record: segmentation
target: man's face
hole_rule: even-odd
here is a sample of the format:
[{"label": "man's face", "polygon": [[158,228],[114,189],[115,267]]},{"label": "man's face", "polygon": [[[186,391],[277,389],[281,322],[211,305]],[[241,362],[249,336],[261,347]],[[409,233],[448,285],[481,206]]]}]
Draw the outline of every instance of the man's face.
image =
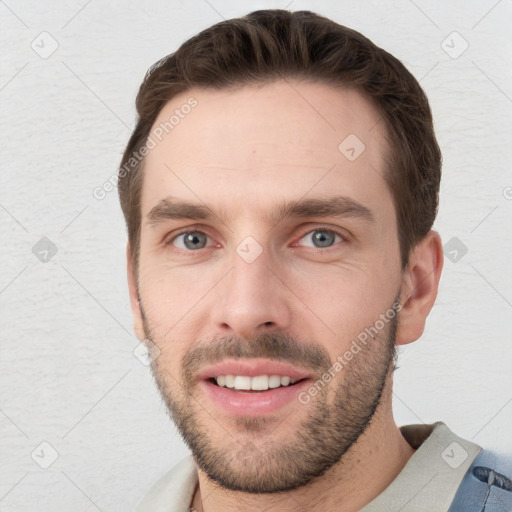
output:
[{"label": "man's face", "polygon": [[[273,492],[303,485],[335,464],[365,430],[376,409],[391,367],[397,318],[387,322],[355,350],[353,341],[390,310],[400,291],[401,271],[395,212],[392,197],[384,181],[386,146],[383,125],[376,110],[357,91],[337,90],[326,85],[279,81],[259,87],[247,86],[234,91],[193,90],[172,99],[161,112],[153,128],[166,121],[193,95],[198,104],[146,156],[141,206],[142,212],[138,288],[142,313],[134,306],[138,333],[154,342],[161,353],[152,366],[159,388],[200,469],[224,487],[252,492]],[[339,207],[329,212],[320,202]],[[330,371],[332,379],[321,377]]]}]

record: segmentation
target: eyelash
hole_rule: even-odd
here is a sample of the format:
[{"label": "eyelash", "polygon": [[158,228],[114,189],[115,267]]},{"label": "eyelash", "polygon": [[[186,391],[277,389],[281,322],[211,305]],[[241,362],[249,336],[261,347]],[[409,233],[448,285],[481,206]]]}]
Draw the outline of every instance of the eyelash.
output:
[{"label": "eyelash", "polygon": [[[303,239],[307,235],[309,235],[315,232],[320,232],[332,234],[340,236],[342,242],[347,242],[348,238],[346,233],[336,229],[332,228],[321,228],[316,228],[307,230],[300,235],[297,240],[299,241]],[[329,250],[334,248],[336,244],[336,241],[333,246],[325,247],[326,248],[318,247],[307,247],[311,250],[325,252]]]},{"label": "eyelash", "polygon": [[[331,227],[327,228],[318,227],[318,228],[308,230],[303,232],[297,239],[299,241],[303,239],[307,235],[317,231],[338,235],[342,240],[342,242],[348,242],[348,237],[346,232],[332,228]],[[191,228],[189,227],[178,232],[169,240],[165,239],[163,245],[166,247],[172,245],[175,240],[184,234],[197,233],[204,234],[211,239],[207,233],[199,229]],[[308,247],[311,249],[318,251],[325,252],[334,247],[334,246],[324,248],[318,247]],[[195,250],[186,250],[174,248],[179,251],[183,251],[187,253],[199,253],[201,249]],[[202,249],[206,249],[208,247],[202,248]]]}]

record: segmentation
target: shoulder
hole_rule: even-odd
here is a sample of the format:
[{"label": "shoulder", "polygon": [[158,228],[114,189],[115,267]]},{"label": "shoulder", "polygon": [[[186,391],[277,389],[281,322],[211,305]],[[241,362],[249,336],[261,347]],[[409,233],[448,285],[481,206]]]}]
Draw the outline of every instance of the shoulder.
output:
[{"label": "shoulder", "polygon": [[137,507],[137,512],[183,512],[188,511],[191,500],[198,481],[196,467],[192,457],[190,456],[181,461],[155,483]]}]

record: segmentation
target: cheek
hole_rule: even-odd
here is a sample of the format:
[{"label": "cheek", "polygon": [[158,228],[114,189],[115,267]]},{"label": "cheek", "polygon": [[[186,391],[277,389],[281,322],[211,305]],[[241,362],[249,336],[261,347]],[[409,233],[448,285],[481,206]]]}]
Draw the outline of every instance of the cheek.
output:
[{"label": "cheek", "polygon": [[139,288],[143,303],[146,316],[152,327],[162,333],[178,325],[201,300],[211,287],[214,276],[210,278],[206,270],[191,266],[174,268],[161,263],[153,263],[145,265],[141,261],[141,268],[139,280]]},{"label": "cheek", "polygon": [[368,268],[334,265],[329,268],[310,268],[301,272],[296,271],[288,277],[291,287],[302,300],[305,313],[310,320],[307,329],[312,337],[325,345],[332,357],[336,357],[366,328],[372,326],[379,317],[386,312],[395,299],[395,283],[382,272],[375,272]]},{"label": "cheek", "polygon": [[[172,386],[181,381],[181,362],[190,349],[195,340],[199,339],[203,330],[207,325],[212,286],[219,280],[214,269],[209,269],[190,266],[175,268],[157,262],[145,265],[146,270],[141,272],[139,287],[147,325],[150,330],[150,338],[159,348],[158,367],[161,372],[168,372],[171,376],[163,377]],[[145,266],[141,262],[141,269]]]}]

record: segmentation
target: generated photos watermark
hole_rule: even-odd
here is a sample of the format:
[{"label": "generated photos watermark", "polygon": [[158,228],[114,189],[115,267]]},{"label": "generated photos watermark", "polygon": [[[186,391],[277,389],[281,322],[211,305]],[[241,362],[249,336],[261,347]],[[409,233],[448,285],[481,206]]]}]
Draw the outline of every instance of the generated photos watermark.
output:
[{"label": "generated photos watermark", "polygon": [[186,102],[174,111],[167,121],[162,122],[157,126],[151,130],[145,144],[140,147],[137,151],[134,151],[126,163],[120,168],[118,173],[112,175],[100,186],[96,186],[92,191],[93,197],[97,200],[102,200],[117,187],[118,180],[123,178],[139,165],[142,160],[163,140],[164,136],[170,133],[174,128],[180,124],[183,119],[198,105],[198,101],[193,97],[189,97]]},{"label": "generated photos watermark", "polygon": [[306,390],[299,393],[298,399],[301,404],[308,404],[311,400],[311,398],[316,396],[338,373],[342,371],[345,367],[362,349],[361,345],[367,346],[369,338],[374,340],[379,332],[396,317],[403,307],[399,302],[395,302],[390,308],[375,321],[373,325],[362,330],[351,343],[350,348],[342,354],[338,355],[333,365],[313,384]]}]

